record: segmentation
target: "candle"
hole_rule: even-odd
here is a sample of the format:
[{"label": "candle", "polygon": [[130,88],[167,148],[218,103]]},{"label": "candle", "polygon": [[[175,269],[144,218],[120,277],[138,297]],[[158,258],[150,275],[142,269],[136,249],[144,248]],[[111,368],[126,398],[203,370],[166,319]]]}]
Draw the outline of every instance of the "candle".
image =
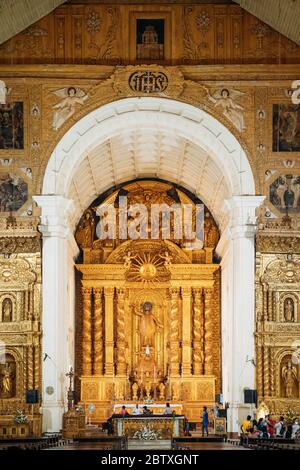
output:
[{"label": "candle", "polygon": [[141,374],[141,383],[143,383],[143,376],[144,372],[142,367]]},{"label": "candle", "polygon": [[156,368],[154,364],[154,383],[156,383]]}]

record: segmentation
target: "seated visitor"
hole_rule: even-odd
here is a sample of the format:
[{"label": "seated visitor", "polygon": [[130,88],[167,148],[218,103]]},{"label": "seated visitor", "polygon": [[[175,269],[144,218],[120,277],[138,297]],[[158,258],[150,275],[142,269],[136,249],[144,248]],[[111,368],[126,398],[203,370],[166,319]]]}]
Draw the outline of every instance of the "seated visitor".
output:
[{"label": "seated visitor", "polygon": [[119,413],[121,415],[127,415],[129,414],[125,406],[126,405],[123,405]]},{"label": "seated visitor", "polygon": [[132,414],[138,415],[142,414],[142,413],[141,409],[140,409],[138,404],[137,403],[134,409],[133,408]]},{"label": "seated visitor", "polygon": [[265,427],[264,423],[264,419],[262,418],[260,418],[257,425],[257,429],[262,432],[263,432],[263,428]]},{"label": "seated visitor", "polygon": [[144,406],[143,409],[143,415],[151,415],[152,413],[153,412],[146,407],[148,406]]},{"label": "seated visitor", "polygon": [[257,422],[258,421],[254,420],[253,419],[252,426],[249,431],[249,437],[252,438],[257,438],[259,437],[261,433],[257,428]]},{"label": "seated visitor", "polygon": [[284,418],[285,417],[281,416],[278,423],[276,423],[274,427],[275,431],[275,436],[278,437],[284,437],[285,431]]},{"label": "seated visitor", "polygon": [[243,434],[248,435],[250,431],[251,425],[251,417],[249,414],[246,419],[246,420],[243,421],[241,428]]},{"label": "seated visitor", "polygon": [[169,403],[166,403],[166,406],[163,412],[164,415],[172,415],[173,413]]}]

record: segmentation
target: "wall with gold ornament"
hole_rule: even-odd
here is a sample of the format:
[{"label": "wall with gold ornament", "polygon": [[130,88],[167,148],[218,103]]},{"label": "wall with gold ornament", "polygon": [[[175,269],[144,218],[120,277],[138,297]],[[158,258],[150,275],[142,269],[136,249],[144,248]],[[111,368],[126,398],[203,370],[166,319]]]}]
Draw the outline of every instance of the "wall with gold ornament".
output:
[{"label": "wall with gold ornament", "polygon": [[[257,237],[257,341],[261,349],[257,349],[257,363],[259,396],[264,397],[273,392],[271,403],[278,401],[281,410],[291,399],[284,396],[281,373],[292,350],[291,345],[294,334],[287,333],[285,343],[280,345],[284,356],[267,342],[280,337],[279,331],[288,333],[292,326],[283,321],[285,298],[291,298],[298,316],[292,331],[298,331],[299,311],[298,291],[288,282],[271,289],[273,301],[262,303],[263,295],[268,298],[261,279],[266,269],[265,261],[276,261],[278,255],[298,254],[299,228],[295,228],[299,217],[299,192],[300,160],[298,127],[299,121],[299,106],[292,103],[292,82],[299,78],[299,47],[236,6],[213,5],[197,6],[178,5],[163,7],[118,5],[110,7],[95,4],[91,5],[65,5],[0,47],[0,78],[7,86],[7,105],[0,105],[0,194],[12,193],[8,200],[0,198],[0,220],[4,230],[1,253],[12,255],[21,249],[21,258],[38,260],[33,271],[40,270],[40,251],[37,233],[38,218],[34,218],[32,195],[41,193],[45,168],[53,150],[65,133],[82,117],[109,102],[133,96],[159,96],[182,101],[203,109],[225,125],[237,138],[247,153],[255,179],[256,193],[265,195],[266,199],[259,213],[260,227]],[[166,60],[153,59],[149,65],[143,65],[148,59],[135,60],[135,28],[136,20],[164,19],[166,27],[165,50]],[[17,280],[10,284],[4,283],[3,301],[7,292],[17,322],[14,327],[21,329],[23,304],[19,302],[20,293]],[[11,347],[21,348],[21,341],[27,341],[29,355],[35,355],[38,348],[29,349],[29,345],[38,341],[39,323],[27,323],[30,333],[19,333]],[[18,390],[23,390],[25,385],[36,385],[40,379],[33,377],[30,369]],[[266,377],[270,392],[262,390],[260,383],[264,382],[263,364],[274,369]],[[39,281],[34,281],[35,308],[39,311]],[[3,322],[0,339],[13,338],[12,333]],[[18,266],[17,258],[11,257],[7,259],[3,257],[3,262]],[[272,334],[259,330],[268,326],[264,321],[272,323]],[[270,309],[273,320],[261,320]],[[3,308],[8,316],[11,306],[7,300]],[[11,211],[18,222],[11,225]],[[149,87],[149,78],[155,81],[155,87]],[[27,237],[25,228],[31,226]],[[182,36],[176,34],[178,30],[183,31]],[[116,27],[116,22],[122,22],[121,26]]]},{"label": "wall with gold ornament", "polygon": [[171,65],[186,64],[202,64],[297,63],[300,58],[300,47],[236,5],[212,4],[190,5],[186,2],[170,5],[134,5],[130,2],[121,5],[117,2],[107,5],[92,3],[79,4],[69,4],[58,8],[16,36],[0,46],[1,63],[8,64],[120,64],[154,62]]},{"label": "wall with gold ornament", "polygon": [[300,381],[299,354],[300,316],[299,304],[300,300],[300,260],[299,221],[286,217],[279,224],[271,221],[260,226],[257,236],[256,272],[256,357],[257,385],[259,400],[264,402],[269,407],[269,412],[278,417],[290,410],[299,413]]},{"label": "wall with gold ornament", "polygon": [[[21,409],[32,416],[32,411],[25,402],[25,393],[27,389],[41,389],[41,267],[40,238],[36,228],[38,216],[34,213],[31,220],[12,216],[0,220],[0,249],[2,254],[0,260],[0,353],[1,357],[0,366],[0,424],[10,426],[17,409]],[[36,433],[40,433],[39,404],[34,407],[35,423],[34,428]]]}]

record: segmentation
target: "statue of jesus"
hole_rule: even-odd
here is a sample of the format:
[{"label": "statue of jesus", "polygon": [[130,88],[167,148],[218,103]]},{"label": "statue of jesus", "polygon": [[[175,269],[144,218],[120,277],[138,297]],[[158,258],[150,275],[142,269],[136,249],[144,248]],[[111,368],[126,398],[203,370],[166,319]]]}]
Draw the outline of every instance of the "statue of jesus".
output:
[{"label": "statue of jesus", "polygon": [[156,330],[162,328],[163,326],[153,313],[153,306],[151,302],[146,302],[142,305],[141,312],[137,311],[137,309],[133,309],[135,314],[141,317],[140,322],[140,329],[141,347],[145,347],[149,346],[150,347],[154,346],[154,339]]}]

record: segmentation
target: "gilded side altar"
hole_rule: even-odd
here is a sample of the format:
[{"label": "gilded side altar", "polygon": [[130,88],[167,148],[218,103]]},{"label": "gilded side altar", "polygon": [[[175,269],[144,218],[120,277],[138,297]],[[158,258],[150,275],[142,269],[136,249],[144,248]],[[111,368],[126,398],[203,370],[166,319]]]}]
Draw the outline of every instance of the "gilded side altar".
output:
[{"label": "gilded side altar", "polygon": [[[82,245],[83,263],[76,266],[81,275],[77,283],[78,288],[77,323],[80,332],[78,336],[76,368],[80,377],[80,399],[87,407],[90,402],[96,404],[92,419],[98,421],[105,419],[112,413],[113,404],[122,402],[131,403],[144,400],[159,402],[171,401],[182,404],[184,414],[190,419],[199,419],[200,406],[214,404],[216,393],[220,392],[220,294],[219,265],[213,262],[213,251],[218,239],[218,230],[209,212],[205,208],[203,245],[190,251],[185,240],[176,243],[169,239],[116,240],[95,240],[96,212],[94,203],[83,215],[76,233],[77,242]],[[129,204],[139,201],[149,207],[153,203],[163,202],[171,205],[174,197],[182,203],[193,202],[184,192],[167,183],[148,181],[140,181],[123,186],[122,191],[126,191]],[[119,191],[115,191],[109,198],[117,208]],[[175,228],[172,224],[170,238]]]}]

